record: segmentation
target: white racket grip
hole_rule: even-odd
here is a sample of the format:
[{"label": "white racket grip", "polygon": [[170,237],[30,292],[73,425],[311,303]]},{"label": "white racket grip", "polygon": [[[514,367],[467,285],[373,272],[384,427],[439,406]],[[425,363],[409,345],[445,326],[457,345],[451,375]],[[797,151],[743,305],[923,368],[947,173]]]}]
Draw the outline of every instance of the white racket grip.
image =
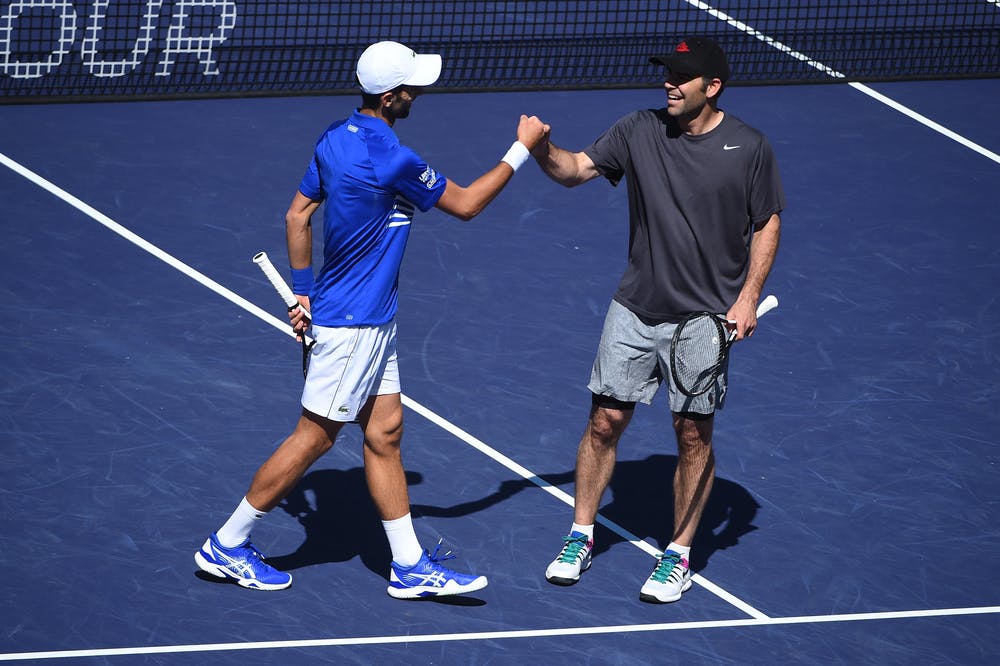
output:
[{"label": "white racket grip", "polygon": [[[772,294],[764,298],[760,303],[756,311],[756,316],[758,319],[778,306],[778,298]],[[736,322],[732,320],[726,320],[726,322],[730,328],[729,339],[730,341],[735,340],[737,333],[735,329]]]},{"label": "white racket grip", "polygon": [[778,298],[772,294],[764,298],[758,306],[756,313],[758,319],[778,306]]},{"label": "white racket grip", "polygon": [[262,271],[290,310],[298,306],[307,318],[311,319],[310,313],[301,306],[292,291],[278,273],[266,254],[267,253],[262,251],[253,256],[252,260]]}]

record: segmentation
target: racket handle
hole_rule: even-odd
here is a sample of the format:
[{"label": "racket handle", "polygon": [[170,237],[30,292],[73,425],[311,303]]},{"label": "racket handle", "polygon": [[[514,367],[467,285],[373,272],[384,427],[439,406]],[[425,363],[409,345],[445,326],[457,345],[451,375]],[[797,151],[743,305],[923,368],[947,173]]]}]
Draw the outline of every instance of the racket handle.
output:
[{"label": "racket handle", "polygon": [[778,298],[772,294],[764,298],[759,305],[756,312],[756,316],[759,318],[770,311],[774,309],[778,306]]},{"label": "racket handle", "polygon": [[281,277],[269,259],[265,252],[262,251],[253,256],[253,261],[259,267],[290,310],[298,307],[308,319],[312,319],[310,314],[306,309],[301,306],[293,293],[286,283]]}]

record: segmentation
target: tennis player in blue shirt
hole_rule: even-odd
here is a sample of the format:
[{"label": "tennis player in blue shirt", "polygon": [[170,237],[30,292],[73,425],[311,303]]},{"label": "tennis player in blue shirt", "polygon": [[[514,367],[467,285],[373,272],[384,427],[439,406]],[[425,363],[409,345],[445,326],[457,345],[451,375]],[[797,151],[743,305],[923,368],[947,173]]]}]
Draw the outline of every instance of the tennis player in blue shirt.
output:
[{"label": "tennis player in blue shirt", "polygon": [[[487,578],[453,571],[441,564],[451,553],[428,552],[421,547],[411,522],[407,484],[400,454],[403,415],[396,352],[396,324],[399,271],[414,214],[435,207],[466,221],[478,215],[503,188],[550,130],[536,117],[521,116],[515,142],[495,166],[465,188],[446,178],[399,141],[392,128],[397,120],[407,117],[422,88],[437,81],[442,67],[440,55],[419,54],[397,42],[385,41],[368,46],[357,62],[357,76],[362,92],[362,106],[347,119],[334,123],[323,133],[285,218],[294,294],[313,317],[311,322],[297,309],[289,317],[300,336],[310,327],[313,344],[301,402],[303,409],[294,431],[258,470],[244,499],[224,525],[207,539],[194,558],[201,570],[252,589],[279,590],[291,585],[291,575],[271,567],[250,541],[251,528],[293,489],[311,465],[331,447],[344,423],[357,422],[363,431],[365,472],[370,494],[382,519],[392,555],[388,594],[399,599],[467,593],[486,587]],[[314,279],[311,217],[323,203],[324,261]]]}]

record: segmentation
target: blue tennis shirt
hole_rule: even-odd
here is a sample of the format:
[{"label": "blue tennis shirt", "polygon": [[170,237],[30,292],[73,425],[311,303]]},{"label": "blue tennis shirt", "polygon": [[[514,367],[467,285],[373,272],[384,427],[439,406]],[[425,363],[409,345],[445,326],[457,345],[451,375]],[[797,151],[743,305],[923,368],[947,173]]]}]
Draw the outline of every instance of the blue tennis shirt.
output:
[{"label": "blue tennis shirt", "polygon": [[446,179],[427,165],[414,151],[402,145],[389,125],[383,120],[355,112],[349,119],[332,124],[318,140],[312,160],[298,190],[310,199],[324,202],[324,261],[310,297],[314,324],[322,326],[376,326],[392,321],[398,309],[398,276],[415,208],[426,211],[434,206],[445,190]]}]

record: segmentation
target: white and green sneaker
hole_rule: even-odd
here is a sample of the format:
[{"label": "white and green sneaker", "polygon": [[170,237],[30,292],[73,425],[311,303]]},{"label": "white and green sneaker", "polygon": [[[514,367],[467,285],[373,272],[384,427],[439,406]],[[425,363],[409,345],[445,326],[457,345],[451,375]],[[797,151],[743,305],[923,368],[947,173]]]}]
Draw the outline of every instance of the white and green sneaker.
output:
[{"label": "white and green sneaker", "polygon": [[661,555],[655,568],[641,589],[639,598],[643,601],[653,603],[670,603],[679,600],[683,592],[687,591],[692,586],[691,573],[688,560],[678,553],[668,550]]},{"label": "white and green sneaker", "polygon": [[582,532],[573,531],[567,536],[563,537],[565,544],[559,555],[547,568],[545,574],[546,579],[551,583],[564,586],[575,584],[579,579],[582,572],[587,570],[591,566],[592,558],[593,540]]}]

